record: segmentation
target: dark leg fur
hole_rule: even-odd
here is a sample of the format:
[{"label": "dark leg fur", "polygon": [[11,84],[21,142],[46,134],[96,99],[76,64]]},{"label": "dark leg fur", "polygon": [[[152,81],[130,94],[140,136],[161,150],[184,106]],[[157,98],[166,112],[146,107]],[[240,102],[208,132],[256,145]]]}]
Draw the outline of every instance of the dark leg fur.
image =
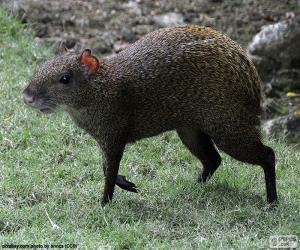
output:
[{"label": "dark leg fur", "polygon": [[267,156],[263,165],[263,170],[264,168],[266,186],[267,196],[267,201],[270,203],[276,203],[277,201],[276,184],[275,165],[275,156],[274,151],[270,148],[266,146],[265,147]]},{"label": "dark leg fur", "polygon": [[106,205],[106,204],[112,200],[113,195],[116,182],[118,178],[118,175],[119,165],[123,152],[124,147],[117,147],[115,148],[110,148],[106,150],[105,149],[103,153],[104,159],[104,165],[103,169],[105,170],[105,184],[104,191],[102,199],[102,206]]},{"label": "dark leg fur", "polygon": [[126,177],[121,175],[119,175],[117,176],[116,185],[117,185],[121,188],[130,192],[138,193],[138,190],[135,184],[127,180],[126,181]]},{"label": "dark leg fur", "polygon": [[198,129],[192,128],[182,128],[177,130],[178,135],[184,144],[190,151],[196,157],[201,161],[203,165],[203,169],[202,173],[198,176],[198,182],[204,182],[212,176],[215,171],[219,166],[221,162],[221,158],[214,145],[210,137],[202,132]]},{"label": "dark leg fur", "polygon": [[263,168],[265,176],[267,199],[268,203],[275,203],[277,200],[276,186],[275,167],[275,157],[274,153],[272,149],[262,144],[259,134],[256,128],[250,127],[240,127],[235,130],[230,130],[232,131],[231,136],[225,133],[223,137],[213,138],[217,146],[226,153],[240,161],[249,163],[259,165]]},{"label": "dark leg fur", "polygon": [[[121,175],[117,175],[116,184],[118,186],[121,188],[130,192],[138,193],[138,190],[135,184],[127,180],[126,181],[126,177]],[[106,176],[106,168],[105,164],[103,164],[103,168],[104,176]]]}]

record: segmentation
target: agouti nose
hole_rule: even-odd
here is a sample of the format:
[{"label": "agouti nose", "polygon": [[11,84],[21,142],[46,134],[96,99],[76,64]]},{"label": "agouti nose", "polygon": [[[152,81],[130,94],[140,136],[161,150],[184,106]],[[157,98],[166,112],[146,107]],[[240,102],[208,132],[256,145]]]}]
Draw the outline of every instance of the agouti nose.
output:
[{"label": "agouti nose", "polygon": [[35,101],[35,96],[29,91],[25,89],[22,94],[22,98],[25,103],[29,105],[33,105]]}]

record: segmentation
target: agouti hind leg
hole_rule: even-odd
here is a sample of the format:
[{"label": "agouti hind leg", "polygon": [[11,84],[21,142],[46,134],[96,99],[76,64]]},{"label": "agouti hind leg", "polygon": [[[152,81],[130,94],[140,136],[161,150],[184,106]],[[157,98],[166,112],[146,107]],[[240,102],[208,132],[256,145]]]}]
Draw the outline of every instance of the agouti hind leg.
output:
[{"label": "agouti hind leg", "polygon": [[276,184],[275,167],[275,155],[273,150],[269,147],[262,144],[259,133],[255,127],[238,127],[240,128],[233,129],[228,133],[224,133],[224,135],[214,139],[217,146],[219,148],[229,155],[240,161],[252,164],[259,165],[263,168],[265,176],[266,189],[267,195],[267,201],[270,203],[275,203],[277,200]]},{"label": "agouti hind leg", "polygon": [[215,171],[221,163],[221,158],[214,145],[211,138],[200,130],[195,128],[185,127],[187,128],[182,128],[176,130],[180,138],[183,143],[189,150],[189,151],[201,161],[203,166],[203,170],[201,174],[200,174],[198,178],[198,182],[204,182],[212,176]]}]

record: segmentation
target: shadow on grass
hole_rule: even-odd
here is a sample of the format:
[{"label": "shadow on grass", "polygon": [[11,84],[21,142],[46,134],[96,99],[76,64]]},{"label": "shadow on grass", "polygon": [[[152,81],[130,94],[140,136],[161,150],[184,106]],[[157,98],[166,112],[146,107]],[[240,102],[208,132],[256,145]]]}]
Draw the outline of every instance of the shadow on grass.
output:
[{"label": "shadow on grass", "polygon": [[[161,194],[155,198],[156,206],[155,210],[158,208],[164,208],[168,205],[172,207],[177,206],[181,208],[186,207],[195,210],[203,210],[207,209],[207,205],[214,207],[218,210],[224,210],[228,209],[231,210],[235,207],[239,207],[241,209],[248,208],[250,204],[253,208],[264,209],[268,207],[264,197],[261,196],[254,193],[250,193],[230,186],[226,183],[215,183],[199,184],[195,183],[194,186],[190,185],[183,187],[176,187],[169,197],[167,193]],[[150,201],[133,198],[134,199],[127,199],[123,201],[122,206],[138,208],[145,210],[150,209],[151,211]],[[136,194],[138,195],[144,195],[143,194]]]},{"label": "shadow on grass", "polygon": [[[248,222],[258,220],[258,216],[262,220],[266,219],[266,222],[271,227],[275,226],[280,222],[276,219],[272,220],[267,219],[268,216],[275,217],[280,211],[280,207],[270,209],[264,198],[259,195],[230,187],[227,183],[211,183],[207,184],[196,184],[177,188],[173,190],[168,194],[164,193],[153,196],[146,193],[128,195],[127,197],[119,199],[115,199],[113,203],[109,205],[104,209],[104,213],[112,220],[116,220],[120,223],[133,224],[142,222],[146,223],[150,221],[160,221],[164,224],[173,227],[197,227],[197,222],[208,224],[212,221],[215,225],[225,223],[229,228],[238,223],[251,227]],[[286,214],[286,213],[281,215],[281,220]],[[97,222],[103,225],[102,221]],[[126,196],[126,193],[121,194]],[[97,224],[96,220],[93,221]]]}]

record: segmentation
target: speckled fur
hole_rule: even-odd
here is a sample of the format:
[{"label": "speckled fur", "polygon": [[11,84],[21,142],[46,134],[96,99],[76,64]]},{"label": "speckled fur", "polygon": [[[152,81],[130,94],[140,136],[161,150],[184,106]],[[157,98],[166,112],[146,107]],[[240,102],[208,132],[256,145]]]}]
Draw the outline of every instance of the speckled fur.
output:
[{"label": "speckled fur", "polygon": [[[275,182],[275,160],[273,150],[261,143],[258,126],[259,122],[261,94],[260,79],[254,66],[240,46],[229,38],[210,28],[193,25],[185,25],[161,29],[148,34],[125,50],[110,59],[100,60],[100,67],[96,75],[88,75],[86,69],[79,61],[80,54],[72,52],[59,56],[41,66],[37,71],[26,91],[40,97],[41,100],[48,100],[54,108],[58,106],[68,112],[78,125],[96,139],[103,151],[106,181],[103,199],[103,205],[112,198],[115,182],[121,186],[117,173],[124,146],[128,143],[170,130],[177,130],[181,139],[194,155],[200,159],[204,168],[198,180],[203,181],[209,178],[221,163],[221,159],[215,148],[215,144],[222,150],[239,160],[262,166],[265,171],[268,201],[273,202],[277,200]],[[64,86],[57,82],[63,72],[71,72],[73,76],[71,84]],[[135,185],[123,179],[123,188],[130,191],[126,184]]]}]

